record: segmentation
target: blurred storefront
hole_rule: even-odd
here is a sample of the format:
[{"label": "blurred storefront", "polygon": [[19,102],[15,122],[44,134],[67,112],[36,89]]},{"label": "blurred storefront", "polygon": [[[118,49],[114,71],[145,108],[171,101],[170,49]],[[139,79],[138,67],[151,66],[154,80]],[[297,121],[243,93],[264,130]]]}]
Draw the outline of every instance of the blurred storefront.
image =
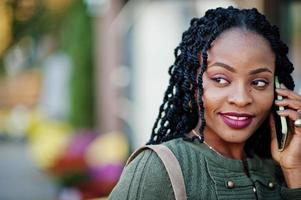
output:
[{"label": "blurred storefront", "polygon": [[[0,180],[7,180],[10,176],[14,181],[0,181],[0,199],[42,199],[74,200],[106,197],[118,179],[128,154],[135,148],[146,143],[149,137],[162,100],[164,91],[168,83],[168,68],[173,62],[173,51],[180,41],[182,32],[187,28],[191,17],[202,16],[207,9],[220,6],[225,7],[232,5],[244,8],[256,7],[268,17],[271,21],[279,26],[284,40],[290,47],[290,57],[295,67],[296,90],[301,93],[301,8],[301,1],[259,0],[196,0],[184,1],[162,0],[8,0],[0,2],[0,143],[1,152]],[[23,189],[13,191],[6,188],[23,188],[26,183],[29,188],[27,194],[22,196],[27,191]],[[26,182],[17,179],[26,173]]]}]

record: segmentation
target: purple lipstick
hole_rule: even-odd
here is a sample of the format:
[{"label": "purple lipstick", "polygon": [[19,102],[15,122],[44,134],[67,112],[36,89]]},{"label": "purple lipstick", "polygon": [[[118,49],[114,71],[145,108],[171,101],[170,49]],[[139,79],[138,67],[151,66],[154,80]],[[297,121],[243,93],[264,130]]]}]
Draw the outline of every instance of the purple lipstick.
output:
[{"label": "purple lipstick", "polygon": [[243,113],[229,112],[225,112],[227,113],[220,113],[220,115],[225,124],[229,126],[230,128],[237,129],[241,129],[245,128],[250,125],[254,116],[249,114]]}]

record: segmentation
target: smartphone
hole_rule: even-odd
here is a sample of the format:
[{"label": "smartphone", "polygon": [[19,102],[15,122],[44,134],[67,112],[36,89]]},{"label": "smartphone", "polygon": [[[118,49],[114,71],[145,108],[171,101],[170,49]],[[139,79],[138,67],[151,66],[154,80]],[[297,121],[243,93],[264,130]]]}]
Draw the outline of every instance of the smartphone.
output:
[{"label": "smartphone", "polygon": [[[278,110],[282,111],[286,109],[282,106],[277,106],[275,105],[275,113],[274,113],[276,132],[277,137],[278,149],[279,151],[283,151],[285,147],[287,141],[288,133],[288,124],[287,117],[281,116],[279,116],[276,112]],[[275,76],[275,88],[280,88],[280,84],[277,76]],[[284,98],[275,92],[275,99],[277,100],[281,100]]]}]

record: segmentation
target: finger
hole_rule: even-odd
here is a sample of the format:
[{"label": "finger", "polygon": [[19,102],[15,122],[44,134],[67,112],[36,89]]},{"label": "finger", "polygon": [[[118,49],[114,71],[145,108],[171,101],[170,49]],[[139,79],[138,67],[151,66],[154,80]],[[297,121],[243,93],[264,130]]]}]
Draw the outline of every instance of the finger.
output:
[{"label": "finger", "polygon": [[280,88],[287,89],[288,89],[282,82],[280,85]]},{"label": "finger", "polygon": [[294,121],[301,118],[301,113],[298,112],[294,110],[290,109],[288,109],[281,111],[277,111],[277,113],[281,116],[289,117],[289,120],[290,118],[293,122]]},{"label": "finger", "polygon": [[301,106],[301,101],[293,99],[283,99],[281,100],[276,100],[275,103],[277,106],[286,106],[293,109],[298,110],[300,110]]},{"label": "finger", "polygon": [[283,96],[283,97],[287,97],[291,99],[298,100],[300,100],[301,102],[301,96],[295,92],[291,90],[281,88],[277,88],[276,91],[277,94]]}]

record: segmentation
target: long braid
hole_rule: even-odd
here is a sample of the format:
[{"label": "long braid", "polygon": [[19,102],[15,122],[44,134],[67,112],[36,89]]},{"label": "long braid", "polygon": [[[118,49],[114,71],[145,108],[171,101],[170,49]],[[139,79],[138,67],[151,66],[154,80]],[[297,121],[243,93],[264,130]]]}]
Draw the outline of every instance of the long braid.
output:
[{"label": "long braid", "polygon": [[[199,132],[202,136],[206,124],[204,115],[205,111],[202,99],[203,93],[203,82],[202,77],[207,68],[207,52],[210,48],[211,43],[224,31],[233,27],[238,27],[255,32],[264,37],[269,43],[276,56],[276,69],[275,73],[279,76],[279,80],[283,83],[290,89],[294,89],[294,83],[291,74],[293,70],[293,66],[287,57],[288,49],[286,45],[281,41],[278,28],[272,25],[266,20],[265,16],[261,14],[255,9],[244,9],[240,10],[232,7],[226,8],[209,9],[202,18],[192,18],[189,29],[183,33],[181,42],[174,52],[175,58],[175,62],[169,69],[170,81],[164,96],[163,102],[160,108],[158,117],[155,122],[150,139],[148,144],[157,144],[172,139],[181,137],[186,138],[186,134],[196,127],[199,120],[201,121],[201,126]],[[270,143],[270,138],[259,133],[269,131],[266,121],[252,136],[247,142],[246,147],[247,150],[252,149],[261,156],[269,157],[269,147],[262,145]],[[196,91],[198,91],[198,96],[196,100],[195,96]],[[260,145],[258,141],[260,137],[264,139],[260,141]],[[201,59],[198,58],[201,54]]]}]

